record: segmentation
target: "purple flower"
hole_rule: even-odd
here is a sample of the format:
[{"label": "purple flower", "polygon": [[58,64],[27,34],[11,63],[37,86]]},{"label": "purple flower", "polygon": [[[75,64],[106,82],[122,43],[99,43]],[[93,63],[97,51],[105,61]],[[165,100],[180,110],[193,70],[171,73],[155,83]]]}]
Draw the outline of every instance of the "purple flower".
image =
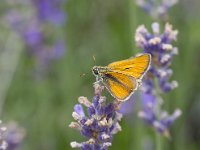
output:
[{"label": "purple flower", "polygon": [[20,127],[19,126],[16,122],[12,121],[12,122],[7,123],[6,128],[7,126],[7,130],[5,134],[5,139],[8,145],[8,146],[6,150],[17,150],[21,145],[25,135],[25,131],[24,128]]},{"label": "purple flower", "polygon": [[153,33],[151,33],[146,29],[144,25],[139,26],[136,31],[135,38],[136,43],[138,47],[142,48],[144,52],[149,53],[151,54],[152,58],[152,62],[149,71],[146,76],[142,86],[143,90],[144,91],[148,93],[155,93],[155,87],[154,83],[153,78],[157,78],[159,83],[160,90],[165,93],[170,91],[177,87],[178,83],[175,81],[169,82],[169,80],[173,72],[169,67],[170,67],[173,57],[173,56],[178,54],[178,50],[176,46],[175,48],[171,43],[176,40],[176,39],[178,32],[177,30],[173,30],[171,25],[167,23],[165,26],[165,30],[161,35],[159,24],[155,22],[155,23],[152,24],[152,27]]},{"label": "purple flower", "polygon": [[119,112],[123,114],[123,115],[127,115],[131,114],[134,110],[135,99],[135,95],[132,95],[129,100],[128,100],[121,104],[121,106]]},{"label": "purple flower", "polygon": [[65,46],[64,41],[63,41],[59,39],[56,41],[55,41],[54,45],[51,47],[53,47],[52,54],[51,54],[53,59],[58,59],[62,57],[64,55],[65,51]]},{"label": "purple flower", "polygon": [[43,35],[42,30],[39,23],[35,21],[31,22],[29,26],[25,26],[27,27],[22,30],[24,31],[20,31],[20,33],[22,37],[23,38],[26,45],[32,49],[37,49],[35,48],[39,46],[38,45],[42,44],[44,36],[43,38]]},{"label": "purple flower", "polygon": [[[79,100],[78,100],[80,104],[76,104],[74,107],[74,111],[72,115],[76,122],[72,122],[69,126],[70,127],[78,130],[81,134],[87,138],[88,138],[88,141],[79,143],[75,142],[71,142],[72,149],[73,148],[79,148],[83,150],[107,150],[109,146],[111,146],[113,135],[122,130],[118,122],[121,120],[122,116],[121,114],[117,112],[119,105],[120,104],[116,102],[107,104],[106,102],[106,98],[100,95],[103,89],[103,87],[98,84],[94,84],[95,91],[95,95],[93,99],[92,103],[85,97],[80,97]],[[89,115],[86,115],[82,107],[82,105],[86,106],[87,108],[87,114]]]},{"label": "purple flower", "polygon": [[[29,0],[29,3],[26,3],[25,7],[29,7],[30,10],[34,10],[30,14],[26,15],[20,12],[17,8],[7,13],[5,18],[10,26],[20,35],[26,46],[27,51],[29,55],[33,58],[35,66],[35,75],[39,77],[44,74],[48,71],[52,61],[61,58],[65,52],[65,45],[61,37],[55,37],[53,40],[51,34],[58,31],[58,26],[52,27],[50,33],[47,28],[49,24],[58,25],[63,25],[65,18],[65,14],[61,8],[61,5],[66,1],[62,0],[55,0],[51,1],[45,0]],[[23,2],[19,2],[23,8]]]},{"label": "purple flower", "polygon": [[178,49],[172,45],[172,42],[176,40],[178,32],[177,30],[173,30],[171,25],[167,23],[165,26],[164,32],[160,34],[160,28],[158,23],[153,23],[152,26],[153,33],[151,33],[146,29],[144,25],[139,26],[136,31],[135,38],[136,43],[138,47],[142,48],[145,53],[150,53],[152,57],[151,65],[149,70],[144,78],[143,83],[141,88],[142,92],[141,98],[142,100],[142,110],[138,113],[139,117],[143,119],[147,124],[153,127],[160,133],[168,137],[169,137],[169,128],[173,123],[181,114],[181,110],[177,109],[171,116],[165,111],[161,110],[162,103],[162,99],[159,95],[162,93],[168,93],[179,85],[176,81],[169,81],[173,73],[173,71],[170,67],[173,60],[174,55],[178,54]]},{"label": "purple flower", "polygon": [[136,0],[137,5],[139,6],[146,12],[155,19],[160,17],[161,19],[165,19],[167,15],[169,9],[177,3],[178,3],[178,0],[163,0],[159,1],[155,0]]},{"label": "purple flower", "polygon": [[78,104],[77,103],[74,107],[74,111],[79,115],[82,117],[86,116],[85,115],[82,105]]},{"label": "purple flower", "polygon": [[[26,45],[31,49],[37,46],[38,45],[42,44],[43,38],[42,26],[41,25],[35,17],[31,16],[30,17],[30,18],[26,18],[26,16],[22,15],[19,11],[15,10],[12,10],[5,15],[5,19],[12,29],[19,34]],[[31,19],[31,22],[30,20]]]},{"label": "purple flower", "polygon": [[159,98],[155,96],[150,94],[142,93],[142,97],[141,95],[142,101],[142,109],[138,114],[139,117],[143,119],[146,123],[153,127],[160,133],[168,137],[170,136],[169,133],[169,128],[177,118],[181,115],[181,111],[180,109],[176,109],[174,113],[171,115],[167,115],[169,114],[165,111],[159,110],[159,105],[161,105],[161,99],[157,99]]},{"label": "purple flower", "polygon": [[35,5],[37,9],[38,17],[41,21],[48,21],[56,25],[61,25],[65,22],[66,18],[66,14],[64,12],[61,8],[62,4],[63,4],[64,0],[50,0],[52,1],[46,0],[32,0]]}]

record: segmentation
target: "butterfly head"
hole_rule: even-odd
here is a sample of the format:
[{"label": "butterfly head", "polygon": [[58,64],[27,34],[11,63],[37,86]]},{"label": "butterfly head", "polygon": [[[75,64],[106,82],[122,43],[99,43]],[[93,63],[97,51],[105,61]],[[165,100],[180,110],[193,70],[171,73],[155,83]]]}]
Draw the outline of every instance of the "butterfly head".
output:
[{"label": "butterfly head", "polygon": [[107,67],[98,66],[94,66],[92,69],[93,74],[96,76],[103,77],[109,70],[109,68]]},{"label": "butterfly head", "polygon": [[92,69],[92,71],[95,76],[99,76],[99,67],[98,66],[94,66]]}]

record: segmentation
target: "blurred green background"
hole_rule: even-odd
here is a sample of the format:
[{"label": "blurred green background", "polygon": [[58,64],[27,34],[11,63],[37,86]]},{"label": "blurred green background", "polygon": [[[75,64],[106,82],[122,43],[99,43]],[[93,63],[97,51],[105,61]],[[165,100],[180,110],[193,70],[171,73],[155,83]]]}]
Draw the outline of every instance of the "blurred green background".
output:
[{"label": "blurred green background", "polygon": [[[11,34],[15,34],[13,30],[0,21],[1,26],[0,31],[0,62],[14,71],[9,82],[4,84],[4,75],[1,79],[1,91],[1,119],[5,122],[12,120],[18,121],[19,125],[26,129],[26,134],[20,150],[66,150],[71,149],[69,142],[76,141],[80,142],[86,140],[78,132],[67,127],[73,119],[71,114],[79,96],[87,96],[91,101],[93,94],[93,83],[95,79],[91,72],[91,67],[95,65],[105,65],[114,61],[128,58],[137,53],[143,51],[135,47],[134,36],[135,30],[139,25],[143,24],[150,30],[152,19],[132,1],[128,0],[111,0],[107,1],[97,0],[68,0],[63,7],[67,15],[67,21],[61,30],[64,35],[64,39],[66,44],[66,52],[60,59],[53,62],[49,68],[49,72],[39,79],[35,79],[32,75],[33,62],[27,54],[27,49],[18,35],[14,39],[10,39]],[[200,35],[199,0],[193,0],[189,1],[181,0],[169,12],[169,21],[175,29],[179,30],[178,40],[175,44],[179,49],[179,54],[174,58],[172,66],[174,73],[172,78],[179,82],[179,86],[176,90],[165,95],[165,102],[164,109],[172,113],[174,109],[178,107],[182,110],[183,114],[174,124],[171,129],[171,139],[163,138],[164,150],[200,150],[200,144],[200,83],[199,79],[200,73]],[[155,143],[155,134],[153,130],[145,125],[137,116],[136,111],[130,116],[125,116],[121,123],[122,131],[114,136],[112,150],[131,150],[137,149],[151,150],[151,145]],[[12,65],[12,54],[19,55],[19,59]],[[7,55],[6,59],[2,52],[7,48],[13,50]],[[5,4],[0,4],[1,16],[5,13]],[[0,63],[0,71],[2,75],[6,70],[1,69]],[[23,13],[29,12],[25,8]],[[92,60],[95,55],[96,61]],[[87,74],[82,77],[83,73]],[[139,104],[139,101],[134,102]]]}]

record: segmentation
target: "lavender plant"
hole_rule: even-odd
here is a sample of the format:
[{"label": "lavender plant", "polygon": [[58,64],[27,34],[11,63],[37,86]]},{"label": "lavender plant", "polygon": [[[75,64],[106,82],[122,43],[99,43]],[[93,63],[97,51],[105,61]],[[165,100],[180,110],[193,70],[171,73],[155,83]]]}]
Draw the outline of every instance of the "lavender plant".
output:
[{"label": "lavender plant", "polygon": [[2,125],[2,121],[0,119],[0,150],[16,150],[20,147],[25,135],[25,129],[19,126],[15,121],[11,121],[8,123],[4,125]]},{"label": "lavender plant", "polygon": [[23,141],[24,137],[26,133],[24,128],[20,127],[15,121],[12,121],[6,124],[7,130],[5,134],[5,140],[7,143],[7,149],[5,150],[15,150],[19,149]]},{"label": "lavender plant", "polygon": [[139,6],[152,17],[155,19],[160,19],[158,18],[162,19],[162,20],[167,18],[167,16],[168,10],[178,2],[178,0],[136,0],[136,4]]},{"label": "lavender plant", "polygon": [[[88,139],[88,141],[79,143],[75,141],[71,143],[71,147],[74,148],[79,148],[83,150],[107,150],[110,145],[111,147],[112,143],[113,135],[121,131],[121,127],[119,124],[120,119],[121,121],[122,116],[123,115],[118,112],[120,106],[119,102],[115,101],[111,103],[106,103],[106,97],[102,96],[101,94],[104,87],[98,84],[94,84],[95,94],[94,98],[93,99],[91,103],[86,97],[79,97],[78,101],[79,101],[80,104],[76,104],[74,107],[74,113],[73,111],[72,115],[76,122],[73,122],[68,126],[75,129],[79,131],[82,135]],[[84,105],[87,109],[87,116],[83,109],[82,105]]]},{"label": "lavender plant", "polygon": [[37,12],[38,18],[39,19],[43,22],[51,22],[52,24],[59,25],[63,25],[65,23],[66,19],[66,15],[64,11],[63,12],[61,5],[62,7],[62,4],[67,0],[51,0],[51,2],[48,1],[50,0],[32,0],[35,5],[36,8],[38,13]]},{"label": "lavender plant", "polygon": [[[11,11],[6,14],[6,19],[8,23],[22,38],[25,44],[28,53],[33,59],[35,63],[36,73],[40,75],[47,71],[52,61],[57,59],[61,57],[64,53],[65,49],[65,45],[62,39],[61,35],[57,34],[56,38],[52,38],[52,36],[59,32],[60,29],[64,24],[66,20],[66,16],[64,12],[60,6],[66,1],[62,0],[54,0],[50,3],[46,0],[38,1],[40,0],[30,0],[25,3],[26,8],[30,8],[27,14],[24,14],[23,10],[20,10],[14,7]],[[22,7],[24,6],[24,2],[15,2]]]},{"label": "lavender plant", "polygon": [[151,33],[146,29],[144,25],[139,26],[136,31],[135,38],[136,43],[138,47],[142,48],[145,52],[150,53],[152,57],[152,62],[149,71],[143,80],[143,84],[141,88],[142,92],[142,97],[141,95],[142,100],[143,108],[137,115],[142,118],[145,122],[153,127],[160,133],[164,135],[169,137],[169,128],[177,118],[181,115],[181,109],[176,109],[174,113],[170,116],[166,111],[162,111],[161,108],[163,102],[162,98],[160,94],[169,92],[175,89],[178,85],[177,81],[170,82],[169,80],[173,72],[173,71],[170,67],[174,55],[178,54],[178,49],[172,45],[172,42],[176,40],[178,32],[177,30],[173,30],[171,25],[167,23],[165,26],[164,32],[161,35],[159,24],[155,22],[152,26],[153,33]]},{"label": "lavender plant", "polygon": [[167,23],[165,26],[164,32],[161,35],[159,25],[156,21],[152,25],[153,34],[152,32],[152,34],[146,29],[144,25],[139,26],[136,31],[135,38],[136,44],[138,47],[143,49],[145,53],[150,53],[152,57],[152,63],[148,73],[143,84],[143,91],[147,92],[148,93],[155,93],[155,84],[153,80],[154,80],[155,77],[158,82],[160,92],[164,92],[165,93],[170,91],[177,87],[178,85],[177,81],[175,81],[169,82],[169,78],[170,78],[173,72],[173,71],[170,67],[171,64],[173,59],[173,56],[178,54],[178,49],[171,44],[174,41],[176,41],[177,33],[178,35],[178,30],[173,30],[171,25]]}]

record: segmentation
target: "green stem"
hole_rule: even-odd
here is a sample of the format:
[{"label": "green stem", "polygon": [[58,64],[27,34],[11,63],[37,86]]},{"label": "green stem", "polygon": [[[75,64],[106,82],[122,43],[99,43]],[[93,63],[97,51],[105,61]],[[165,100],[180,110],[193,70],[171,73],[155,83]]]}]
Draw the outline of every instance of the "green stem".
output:
[{"label": "green stem", "polygon": [[163,148],[162,143],[162,138],[160,134],[158,133],[156,133],[156,150],[162,150],[162,146]]},{"label": "green stem", "polygon": [[[136,119],[138,120],[134,120],[135,124],[134,134],[135,136],[135,144],[134,142],[135,146],[134,149],[139,150],[143,149],[142,148],[142,142],[143,136],[145,132],[145,128],[143,128],[142,123],[141,124],[140,120]],[[136,113],[139,112],[139,111],[141,107],[141,94],[138,90],[138,92],[134,94],[136,94],[135,106],[134,107],[136,108],[134,108]]]},{"label": "green stem", "polygon": [[135,47],[134,44],[135,46],[134,41],[134,36],[133,36],[135,32],[135,26],[136,18],[137,18],[135,14],[136,14],[135,11],[135,5],[134,0],[128,0],[129,12],[129,18],[130,32],[130,36],[131,42],[130,40],[131,44],[131,50],[134,54],[134,49]]},{"label": "green stem", "polygon": [[15,71],[16,71],[17,66],[20,59],[20,55],[22,50],[21,45],[17,43],[20,43],[17,36],[13,33],[11,33],[8,37],[7,41],[6,41],[4,49],[0,56],[0,65],[1,63],[0,70],[1,68],[0,77],[1,84],[0,87],[0,116],[2,115],[4,103],[5,103],[6,95],[12,80],[14,76]]}]

